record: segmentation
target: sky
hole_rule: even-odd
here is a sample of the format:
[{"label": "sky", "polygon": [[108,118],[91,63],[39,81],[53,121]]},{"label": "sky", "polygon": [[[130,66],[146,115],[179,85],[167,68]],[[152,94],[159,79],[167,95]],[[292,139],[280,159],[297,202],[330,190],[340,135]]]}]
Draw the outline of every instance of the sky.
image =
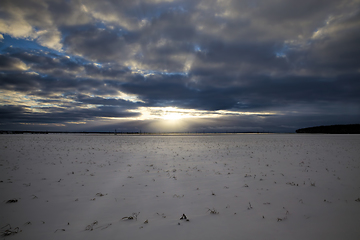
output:
[{"label": "sky", "polygon": [[190,132],[294,132],[299,128],[323,125],[360,123],[360,0],[139,0],[127,1],[105,0],[2,0],[0,6],[0,130],[71,131],[95,131]]}]

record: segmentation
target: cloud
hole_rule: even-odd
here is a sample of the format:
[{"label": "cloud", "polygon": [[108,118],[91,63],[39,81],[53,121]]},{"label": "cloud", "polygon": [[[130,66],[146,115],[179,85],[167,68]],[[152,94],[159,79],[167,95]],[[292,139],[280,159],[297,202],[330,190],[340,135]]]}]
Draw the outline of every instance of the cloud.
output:
[{"label": "cloud", "polygon": [[[232,129],[263,129],[289,130],[297,126],[316,125],[316,119],[323,123],[328,122],[323,115],[335,122],[353,123],[360,116],[359,93],[360,26],[359,1],[262,0],[246,1],[188,0],[101,1],[88,0],[78,1],[7,0],[2,2],[0,9],[0,40],[3,46],[0,50],[0,90],[9,98],[0,105],[7,109],[3,117],[10,111],[14,110],[13,121],[19,116],[19,122],[29,121],[22,116],[36,116],[41,123],[55,121],[57,116],[62,124],[68,126],[60,115],[72,122],[87,122],[87,127],[95,127],[94,119],[112,119],[116,113],[129,128],[156,126],[154,119],[141,120],[141,109],[156,107],[168,107],[213,112],[219,115],[202,123],[203,118],[187,120],[181,125],[185,129],[202,129],[206,131]],[[15,94],[20,95],[22,100],[15,101]],[[245,112],[253,115],[240,115]],[[14,44],[21,39],[21,43]]]},{"label": "cloud", "polygon": [[73,31],[72,34],[65,38],[64,42],[67,46],[67,51],[75,55],[78,55],[94,61],[106,62],[115,60],[120,62],[124,62],[127,58],[133,54],[132,46],[128,45],[128,44],[123,36],[119,36],[116,32],[110,30],[104,29],[100,29],[90,25],[86,30],[80,32],[71,30],[68,31]]},{"label": "cloud", "polygon": [[11,1],[3,1],[2,3],[0,19],[0,32],[16,37],[20,37],[24,38],[34,36],[34,33],[33,28],[31,23],[27,22],[24,15],[24,10],[20,9],[14,5]]},{"label": "cloud", "polygon": [[40,0],[4,0],[2,2],[0,22],[0,32],[16,38],[24,38],[37,41],[42,46],[61,51],[63,46],[61,42],[62,38],[61,32],[57,29],[63,25],[76,24],[83,24],[89,22],[90,18],[75,9],[80,10],[78,3],[75,1],[70,2],[60,1],[52,1],[48,2]]},{"label": "cloud", "polygon": [[23,71],[29,69],[29,68],[25,63],[20,60],[16,58],[11,57],[4,55],[0,55],[0,71],[13,71],[18,70]]},{"label": "cloud", "polygon": [[93,21],[92,17],[88,13],[84,5],[79,1],[69,1],[53,0],[47,2],[48,6],[48,10],[51,14],[52,19],[55,25],[60,26],[66,26],[83,25]]},{"label": "cloud", "polygon": [[49,109],[44,109],[44,112],[32,112],[24,108],[12,106],[0,106],[0,125],[8,124],[21,123],[35,123],[39,124],[43,123],[52,124],[62,124],[70,122],[84,122],[94,120],[98,118],[121,118],[134,117],[139,115],[139,113],[126,112],[110,107],[101,107],[94,109],[67,110],[59,109],[50,109],[53,111],[45,111]]}]

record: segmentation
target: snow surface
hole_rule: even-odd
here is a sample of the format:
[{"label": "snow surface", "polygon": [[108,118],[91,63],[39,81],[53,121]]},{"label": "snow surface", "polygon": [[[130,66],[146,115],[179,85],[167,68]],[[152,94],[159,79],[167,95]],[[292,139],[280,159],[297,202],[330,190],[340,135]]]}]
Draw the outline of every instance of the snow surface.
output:
[{"label": "snow surface", "polygon": [[[10,239],[185,239],[350,239],[360,239],[360,135],[263,134],[169,135],[156,136],[48,134],[44,135],[0,135],[0,230],[4,235],[6,230],[14,231],[17,226],[21,231],[1,238]],[[183,213],[190,221],[180,220]]]}]

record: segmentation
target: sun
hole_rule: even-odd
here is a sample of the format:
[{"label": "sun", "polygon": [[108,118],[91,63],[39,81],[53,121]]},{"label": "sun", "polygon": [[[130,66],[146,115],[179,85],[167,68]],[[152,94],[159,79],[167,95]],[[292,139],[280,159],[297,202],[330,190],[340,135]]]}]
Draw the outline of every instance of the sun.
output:
[{"label": "sun", "polygon": [[183,118],[183,114],[179,112],[175,112],[169,111],[171,112],[164,112],[164,114],[160,117],[165,120],[169,120],[174,121],[179,120]]}]

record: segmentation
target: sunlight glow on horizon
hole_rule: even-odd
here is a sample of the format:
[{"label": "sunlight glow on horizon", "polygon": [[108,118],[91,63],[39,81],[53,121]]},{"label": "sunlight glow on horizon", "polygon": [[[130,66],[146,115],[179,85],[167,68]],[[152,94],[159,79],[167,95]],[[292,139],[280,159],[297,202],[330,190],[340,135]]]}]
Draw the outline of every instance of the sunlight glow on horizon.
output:
[{"label": "sunlight glow on horizon", "polygon": [[185,119],[217,118],[228,116],[251,115],[269,115],[280,114],[276,112],[245,112],[225,110],[218,110],[214,111],[206,110],[184,109],[179,108],[175,107],[140,107],[136,109],[129,110],[129,112],[136,112],[141,113],[141,116],[130,119],[139,120],[156,120],[156,119],[160,120],[177,121]]}]

